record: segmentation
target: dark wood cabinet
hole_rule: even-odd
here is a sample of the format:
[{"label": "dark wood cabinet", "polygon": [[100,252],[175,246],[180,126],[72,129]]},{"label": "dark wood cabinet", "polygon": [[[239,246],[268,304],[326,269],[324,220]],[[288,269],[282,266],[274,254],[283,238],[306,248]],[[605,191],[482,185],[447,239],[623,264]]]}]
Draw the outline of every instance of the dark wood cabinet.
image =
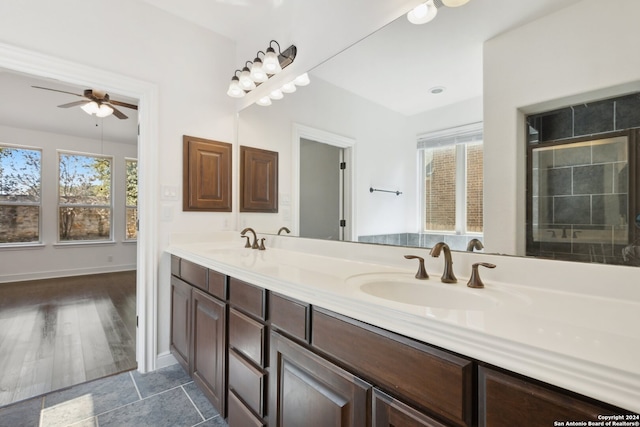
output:
[{"label": "dark wood cabinet", "polygon": [[584,401],[569,395],[515,376],[509,375],[480,365],[478,370],[479,396],[479,427],[519,426],[526,427],[553,426],[555,421],[598,421],[598,415],[616,413],[609,407],[601,407]]},{"label": "dark wood cabinet", "polygon": [[190,371],[189,363],[191,343],[190,344],[191,326],[191,291],[192,287],[187,283],[172,275],[171,280],[171,322],[170,345],[171,352],[181,365],[188,371]]},{"label": "dark wood cabinet", "polygon": [[231,212],[232,208],[231,198],[232,144],[188,136],[183,136],[183,211],[208,211]]},{"label": "dark wood cabinet", "polygon": [[192,335],[191,372],[193,378],[216,408],[224,414],[226,390],[226,304],[207,294],[196,289],[192,289]]},{"label": "dark wood cabinet", "polygon": [[373,403],[372,407],[373,411],[372,423],[372,427],[444,427],[447,426],[433,419],[400,401],[392,397],[378,389],[374,389],[373,396]]},{"label": "dark wood cabinet", "polygon": [[250,147],[240,146],[240,212],[255,212],[278,213],[278,152],[254,148]]},{"label": "dark wood cabinet", "polygon": [[358,427],[370,425],[369,407],[371,385],[313,353],[309,350],[274,332],[270,338],[271,352],[269,421],[271,427]]}]

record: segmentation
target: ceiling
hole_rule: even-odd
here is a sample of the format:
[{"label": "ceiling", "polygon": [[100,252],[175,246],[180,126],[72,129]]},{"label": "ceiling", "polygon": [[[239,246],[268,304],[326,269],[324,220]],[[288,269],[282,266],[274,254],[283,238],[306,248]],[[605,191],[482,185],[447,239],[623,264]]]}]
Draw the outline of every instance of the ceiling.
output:
[{"label": "ceiling", "polygon": [[[408,115],[482,95],[482,42],[510,29],[581,0],[473,0],[463,7],[451,8],[441,7],[434,21],[420,26],[411,25],[402,17],[348,50],[348,54],[335,57],[315,69],[313,73],[321,78],[398,112]],[[37,85],[81,94],[85,88],[51,80],[44,80],[0,69],[0,125],[28,128],[89,138],[129,143],[137,143],[137,111],[123,109],[129,120],[120,120],[113,116],[102,119],[87,115],[79,108],[61,109],[56,106],[77,100],[73,95],[35,89],[31,86]],[[266,17],[272,17],[286,7],[308,7],[314,7],[305,0],[138,0],[216,32],[237,42],[249,34],[255,34],[271,22]],[[448,89],[437,97],[429,94],[428,89],[435,86],[444,86]],[[110,93],[111,98],[136,105],[138,101]],[[366,67],[373,67],[376,72],[367,72]]]}]

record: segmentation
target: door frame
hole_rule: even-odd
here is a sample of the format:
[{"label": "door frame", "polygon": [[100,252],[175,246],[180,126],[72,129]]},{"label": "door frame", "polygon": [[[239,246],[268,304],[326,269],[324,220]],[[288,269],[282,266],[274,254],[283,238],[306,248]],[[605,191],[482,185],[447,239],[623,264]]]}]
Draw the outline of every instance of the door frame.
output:
[{"label": "door frame", "polygon": [[356,205],[355,196],[355,176],[356,140],[351,138],[293,122],[292,135],[292,190],[291,207],[292,231],[294,235],[299,235],[300,225],[300,139],[306,139],[338,147],[344,149],[344,160],[346,167],[344,174],[344,192],[343,199],[344,215],[346,222],[343,235],[345,240],[353,241],[355,234],[355,210]]},{"label": "door frame", "polygon": [[137,244],[136,308],[138,317],[136,344],[136,358],[139,371],[143,373],[155,370],[156,366],[157,332],[157,273],[158,265],[156,231],[158,224],[154,207],[157,201],[157,152],[154,148],[158,139],[158,88],[155,84],[130,77],[6,44],[0,43],[0,67],[42,78],[56,79],[69,84],[93,87],[100,87],[109,92],[113,92],[139,100],[138,113],[138,172],[139,182],[138,217],[140,221]]}]

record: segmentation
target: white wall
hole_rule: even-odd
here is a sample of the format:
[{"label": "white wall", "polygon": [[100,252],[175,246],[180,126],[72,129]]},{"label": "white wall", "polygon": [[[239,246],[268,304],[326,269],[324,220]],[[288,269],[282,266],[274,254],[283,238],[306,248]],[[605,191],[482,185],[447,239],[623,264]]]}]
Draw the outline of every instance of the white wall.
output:
[{"label": "white wall", "polygon": [[[132,242],[125,242],[125,158],[137,158],[137,145],[85,139],[62,135],[0,126],[0,143],[42,149],[42,186],[41,237],[43,246],[20,250],[16,248],[2,250],[2,262],[0,266],[0,282],[56,277],[135,269],[136,265],[136,244]],[[113,213],[112,218],[114,243],[61,245],[56,245],[58,238],[57,208],[58,150],[113,156],[112,183]]]},{"label": "white wall", "polygon": [[524,112],[530,113],[617,95],[640,89],[640,56],[636,55],[640,31],[637,21],[640,11],[640,3],[636,0],[619,0],[603,3],[597,0],[584,0],[578,4],[497,37],[484,44],[484,174],[485,246],[493,252],[523,255],[525,246],[525,141]]}]

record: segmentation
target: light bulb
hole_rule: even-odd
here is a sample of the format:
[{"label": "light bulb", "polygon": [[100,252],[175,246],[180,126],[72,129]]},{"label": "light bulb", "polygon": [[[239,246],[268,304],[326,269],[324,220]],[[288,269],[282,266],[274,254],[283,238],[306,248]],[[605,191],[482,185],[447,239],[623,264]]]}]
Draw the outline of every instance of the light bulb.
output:
[{"label": "light bulb", "polygon": [[99,105],[94,101],[92,101],[86,104],[85,104],[81,107],[83,111],[90,115],[95,114],[99,111]]},{"label": "light bulb", "polygon": [[236,98],[241,98],[245,96],[245,91],[241,88],[239,84],[239,80],[237,76],[233,76],[233,77],[230,83],[227,93],[228,96]]},{"label": "light bulb", "polygon": [[294,80],[295,85],[298,86],[305,86],[309,84],[310,82],[310,80],[307,72],[295,78],[297,79]]},{"label": "light bulb", "polygon": [[295,82],[288,82],[281,87],[281,91],[285,93],[292,93],[296,91],[296,87],[294,83]]},{"label": "light bulb", "polygon": [[279,89],[275,89],[269,94],[269,98],[273,99],[274,100],[279,100],[283,98],[284,96],[281,90]]},{"label": "light bulb", "polygon": [[256,103],[261,106],[268,106],[272,104],[272,103],[271,99],[267,96],[260,98]]},{"label": "light bulb", "polygon": [[450,7],[456,7],[464,5],[470,1],[471,0],[442,0],[442,2],[445,6]]},{"label": "light bulb", "polygon": [[266,52],[263,63],[263,68],[266,73],[272,75],[277,73],[281,71],[282,69],[280,65],[278,57],[273,48],[269,47]]},{"label": "light bulb", "polygon": [[437,8],[432,0],[429,0],[417,6],[409,12],[407,14],[407,19],[412,23],[417,25],[422,24],[429,22],[434,19],[437,14]]},{"label": "light bulb", "polygon": [[98,111],[96,112],[96,116],[101,118],[106,117],[112,114],[114,110],[113,109],[113,108],[108,105],[104,104],[101,104]]},{"label": "light bulb", "polygon": [[239,78],[239,82],[240,86],[243,90],[249,91],[255,89],[256,86],[254,81],[251,79],[250,74],[250,70],[246,67],[245,66],[240,74]]},{"label": "light bulb", "polygon": [[261,83],[268,80],[268,76],[264,70],[262,61],[258,58],[255,58],[251,67],[250,76],[253,81],[257,83]]}]

